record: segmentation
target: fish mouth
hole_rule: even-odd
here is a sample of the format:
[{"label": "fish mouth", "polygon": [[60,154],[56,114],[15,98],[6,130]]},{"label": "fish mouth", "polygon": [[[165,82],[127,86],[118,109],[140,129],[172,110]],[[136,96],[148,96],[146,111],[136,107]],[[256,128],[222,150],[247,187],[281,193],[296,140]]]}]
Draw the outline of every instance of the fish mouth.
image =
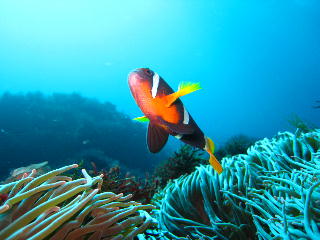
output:
[{"label": "fish mouth", "polygon": [[128,77],[129,83],[135,83],[147,81],[151,81],[154,73],[148,68],[137,68],[129,73]]},{"label": "fish mouth", "polygon": [[139,72],[136,70],[132,70],[134,71],[130,71],[128,75],[128,79],[134,78],[135,77],[139,75]]},{"label": "fish mouth", "polygon": [[136,69],[135,69],[129,72],[129,76],[136,74],[138,74],[138,75],[142,72],[142,68],[138,68]]},{"label": "fish mouth", "polygon": [[140,76],[140,72],[136,69],[136,70],[131,71],[128,76],[128,79],[129,85],[133,85],[132,86],[137,84],[143,79],[141,75]]},{"label": "fish mouth", "polygon": [[145,69],[147,68],[136,68],[131,71],[129,72],[132,73],[137,72],[135,73],[141,72]]},{"label": "fish mouth", "polygon": [[146,76],[144,76],[143,68],[137,68],[139,69],[135,69],[129,73],[128,77],[129,79],[133,78],[137,78],[142,79]]}]

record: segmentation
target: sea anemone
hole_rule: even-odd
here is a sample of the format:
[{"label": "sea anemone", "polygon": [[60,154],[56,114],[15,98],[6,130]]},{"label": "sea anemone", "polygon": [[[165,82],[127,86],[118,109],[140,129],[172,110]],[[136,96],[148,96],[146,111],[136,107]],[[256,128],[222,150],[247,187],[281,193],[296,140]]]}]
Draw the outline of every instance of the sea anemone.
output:
[{"label": "sea anemone", "polygon": [[169,183],[166,188],[154,197],[154,202],[160,209],[157,213],[161,229],[168,231],[173,237],[189,237],[193,239],[253,239],[257,237],[261,239],[320,239],[319,227],[320,219],[320,192],[319,188],[320,162],[320,131],[316,130],[308,133],[293,134],[288,132],[280,133],[270,140],[265,138],[249,148],[247,154],[242,154],[221,160],[225,172],[219,175],[209,166],[200,165],[192,174],[183,176]]},{"label": "sea anemone", "polygon": [[68,240],[77,239],[132,239],[137,235],[145,230],[152,221],[151,216],[144,210],[155,208],[151,205],[143,205],[134,201],[128,201],[133,195],[115,194],[111,192],[98,193],[100,190],[102,182],[102,176],[90,177],[85,170],[81,170],[85,178],[74,180],[69,177],[59,175],[66,171],[79,166],[75,164],[54,170],[35,178],[36,171],[34,169],[30,175],[24,175],[21,180],[13,182],[0,186],[0,195],[7,195],[0,207],[0,239],[16,240],[21,239],[28,239],[35,240],[49,238],[53,240],[64,239]]}]

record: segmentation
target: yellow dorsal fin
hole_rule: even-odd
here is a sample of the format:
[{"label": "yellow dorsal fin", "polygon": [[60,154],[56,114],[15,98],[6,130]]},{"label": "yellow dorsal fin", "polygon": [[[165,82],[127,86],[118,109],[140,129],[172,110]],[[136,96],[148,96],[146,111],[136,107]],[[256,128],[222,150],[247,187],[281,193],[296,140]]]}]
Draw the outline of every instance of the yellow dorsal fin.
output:
[{"label": "yellow dorsal fin", "polygon": [[200,83],[183,82],[179,84],[178,91],[167,96],[167,107],[169,107],[180,97],[188,94],[198,90],[201,89]]},{"label": "yellow dorsal fin", "polygon": [[146,122],[151,121],[145,116],[141,116],[143,117],[139,117],[132,119],[139,122]]}]

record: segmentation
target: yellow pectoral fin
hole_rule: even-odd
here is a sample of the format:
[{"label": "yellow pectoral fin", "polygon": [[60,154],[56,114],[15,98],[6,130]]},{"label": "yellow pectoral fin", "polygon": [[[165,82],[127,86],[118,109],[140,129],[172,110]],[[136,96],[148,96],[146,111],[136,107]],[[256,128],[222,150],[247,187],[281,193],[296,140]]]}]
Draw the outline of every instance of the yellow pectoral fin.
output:
[{"label": "yellow pectoral fin", "polygon": [[167,96],[167,107],[169,107],[180,97],[188,94],[198,90],[201,89],[200,83],[193,83],[187,82],[183,82],[179,84],[178,91]]},{"label": "yellow pectoral fin", "polygon": [[173,93],[169,95],[166,96],[166,98],[167,102],[166,107],[169,107],[180,97],[178,93],[176,92],[174,93]]},{"label": "yellow pectoral fin", "polygon": [[150,120],[145,116],[141,116],[143,117],[139,117],[132,119],[134,120],[142,123],[143,122],[149,122]]}]

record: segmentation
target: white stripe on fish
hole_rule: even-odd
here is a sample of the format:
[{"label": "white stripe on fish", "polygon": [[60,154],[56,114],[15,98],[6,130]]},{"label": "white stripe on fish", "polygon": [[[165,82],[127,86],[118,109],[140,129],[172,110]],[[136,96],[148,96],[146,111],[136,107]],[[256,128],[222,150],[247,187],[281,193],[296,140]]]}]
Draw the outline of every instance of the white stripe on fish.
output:
[{"label": "white stripe on fish", "polygon": [[188,124],[189,122],[189,116],[188,112],[184,106],[184,118],[183,122],[184,124]]},{"label": "white stripe on fish", "polygon": [[159,75],[156,73],[154,73],[153,79],[153,83],[151,93],[152,91],[152,97],[154,98],[156,97],[159,84]]}]

